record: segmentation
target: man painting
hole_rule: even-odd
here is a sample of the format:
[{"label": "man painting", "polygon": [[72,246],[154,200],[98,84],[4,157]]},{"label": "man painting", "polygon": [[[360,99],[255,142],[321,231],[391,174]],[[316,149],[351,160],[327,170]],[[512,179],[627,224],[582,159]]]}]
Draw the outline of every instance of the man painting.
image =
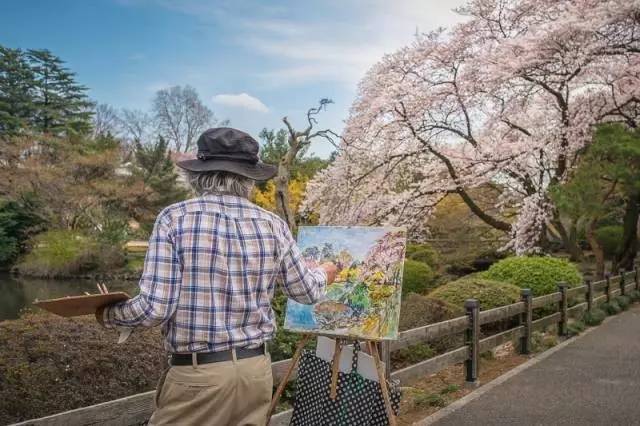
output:
[{"label": "man painting", "polygon": [[199,138],[197,159],[183,161],[177,164],[188,173],[190,183],[198,197],[169,206],[158,215],[150,241],[140,285],[140,294],[133,299],[99,309],[96,315],[99,322],[110,328],[161,325],[170,366],[161,379],[156,392],[156,410],[150,420],[151,425],[261,425],[265,423],[272,390],[271,365],[265,343],[274,336],[275,320],[271,305],[276,283],[280,282],[285,295],[301,303],[315,303],[324,293],[325,287],[335,279],[336,266],[328,262],[313,269],[307,266],[285,222],[273,214],[258,207],[248,200],[254,181],[266,181],[275,175],[276,167],[259,162],[257,141],[243,132],[228,127],[206,130]]}]

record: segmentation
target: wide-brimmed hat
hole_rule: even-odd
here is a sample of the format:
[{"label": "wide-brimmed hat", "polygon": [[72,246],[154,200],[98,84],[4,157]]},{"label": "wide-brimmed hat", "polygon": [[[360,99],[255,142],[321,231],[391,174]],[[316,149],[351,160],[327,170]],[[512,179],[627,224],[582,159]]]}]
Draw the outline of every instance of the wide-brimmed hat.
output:
[{"label": "wide-brimmed hat", "polygon": [[264,181],[274,177],[278,169],[274,166],[261,162],[258,155],[259,151],[259,143],[248,134],[236,129],[225,127],[209,129],[202,133],[198,139],[197,144],[198,150],[196,159],[181,161],[176,164],[180,167],[192,172],[220,171],[234,173],[255,180]]}]

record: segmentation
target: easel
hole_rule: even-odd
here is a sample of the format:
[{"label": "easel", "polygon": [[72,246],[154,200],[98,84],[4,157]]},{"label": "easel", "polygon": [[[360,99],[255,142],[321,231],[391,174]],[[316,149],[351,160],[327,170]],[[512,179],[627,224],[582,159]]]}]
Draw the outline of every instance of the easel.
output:
[{"label": "easel", "polygon": [[[390,426],[397,426],[396,419],[392,409],[388,385],[380,356],[380,342],[376,341],[367,340],[366,343],[368,350],[373,357],[379,381],[387,415]],[[285,375],[279,384],[277,390],[273,396],[267,417],[267,426],[268,426],[274,411],[294,369],[298,364],[304,348],[312,336],[308,334],[304,334],[298,344]],[[345,338],[336,339],[336,343],[333,356],[331,385],[330,392],[330,397],[333,401],[337,396],[337,382],[340,356],[342,347],[341,341],[354,341],[356,340]],[[328,336],[334,339],[335,336]]]}]

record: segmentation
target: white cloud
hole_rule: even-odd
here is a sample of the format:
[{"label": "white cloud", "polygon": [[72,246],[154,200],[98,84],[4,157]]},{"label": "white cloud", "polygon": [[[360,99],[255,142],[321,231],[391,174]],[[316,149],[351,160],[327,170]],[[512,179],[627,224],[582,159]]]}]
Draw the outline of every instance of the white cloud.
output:
[{"label": "white cloud", "polygon": [[246,93],[242,93],[238,94],[220,94],[213,96],[212,101],[218,104],[230,107],[239,108],[265,113],[269,111],[269,108],[259,99]]}]

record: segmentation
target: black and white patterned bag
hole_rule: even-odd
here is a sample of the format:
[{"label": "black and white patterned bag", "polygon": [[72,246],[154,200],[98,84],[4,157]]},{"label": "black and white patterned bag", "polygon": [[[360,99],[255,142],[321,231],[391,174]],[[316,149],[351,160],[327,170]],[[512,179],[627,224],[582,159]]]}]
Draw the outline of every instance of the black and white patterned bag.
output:
[{"label": "black and white patterned bag", "polygon": [[[297,426],[343,425],[347,426],[358,425],[384,426],[389,424],[386,412],[380,384],[374,381],[362,377],[357,370],[359,345],[356,341],[354,346],[352,368],[350,373],[338,372],[337,385],[337,395],[334,401],[330,397],[330,393],[332,373],[332,363],[319,358],[311,351],[304,351],[300,361],[292,419],[290,425]],[[399,409],[400,395],[397,383],[390,383],[389,392],[393,411],[397,415]]]}]

